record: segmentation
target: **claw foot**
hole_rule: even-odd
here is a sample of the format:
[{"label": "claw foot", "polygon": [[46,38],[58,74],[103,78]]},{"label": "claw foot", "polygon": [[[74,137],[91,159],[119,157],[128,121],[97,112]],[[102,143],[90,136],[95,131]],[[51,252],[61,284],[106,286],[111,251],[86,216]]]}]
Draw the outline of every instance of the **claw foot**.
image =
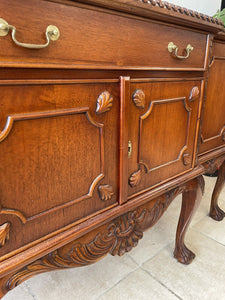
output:
[{"label": "claw foot", "polygon": [[209,214],[209,216],[213,219],[217,221],[222,221],[225,216],[225,212],[221,209],[220,209],[218,205],[216,206],[212,209],[211,210]]},{"label": "claw foot", "polygon": [[191,263],[195,257],[195,254],[190,250],[183,244],[182,247],[176,248],[174,251],[174,256],[180,263],[185,264],[186,264],[186,265]]}]

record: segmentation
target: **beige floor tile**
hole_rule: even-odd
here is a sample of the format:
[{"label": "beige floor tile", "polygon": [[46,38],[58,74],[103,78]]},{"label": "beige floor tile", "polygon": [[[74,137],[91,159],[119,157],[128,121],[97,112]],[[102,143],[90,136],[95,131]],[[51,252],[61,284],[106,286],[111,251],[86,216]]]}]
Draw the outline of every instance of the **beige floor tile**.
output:
[{"label": "beige floor tile", "polygon": [[152,259],[143,265],[143,268],[147,270],[151,274],[171,290],[177,295],[184,300],[190,300],[225,299],[225,274],[224,270],[225,252],[225,247],[195,231],[192,228],[189,232],[187,240],[187,244],[190,249],[196,253],[196,257],[192,264],[186,266],[179,263],[172,257],[173,244],[172,244],[164,249]]},{"label": "beige floor tile", "polygon": [[150,300],[148,299],[155,300],[163,300],[168,299],[166,300],[179,299],[167,289],[160,284],[148,274],[140,268],[139,269],[130,274],[118,284],[103,295],[98,299],[101,300],[135,300],[139,299],[140,300]]},{"label": "beige floor tile", "polygon": [[109,254],[106,258],[91,266],[73,269],[69,269],[60,271],[56,271],[39,275],[32,278],[26,282],[32,292],[35,296],[35,300],[73,300],[86,299],[88,300],[95,299],[104,292],[113,286],[128,274],[137,268],[137,266],[133,261],[133,260],[126,255],[122,257],[113,257]]},{"label": "beige floor tile", "polygon": [[166,212],[161,218],[156,225],[146,231],[143,236],[142,240],[140,240],[138,246],[130,251],[129,253],[130,258],[131,257],[140,265],[154,256],[162,249],[167,245],[173,241],[175,240],[175,236],[177,224],[176,223]]},{"label": "beige floor tile", "polygon": [[224,245],[225,245],[225,219],[219,222],[214,220],[207,216],[206,217],[192,227],[195,230],[199,232]]},{"label": "beige floor tile", "polygon": [[15,288],[3,297],[2,300],[33,300],[35,299],[32,295],[26,282]]}]

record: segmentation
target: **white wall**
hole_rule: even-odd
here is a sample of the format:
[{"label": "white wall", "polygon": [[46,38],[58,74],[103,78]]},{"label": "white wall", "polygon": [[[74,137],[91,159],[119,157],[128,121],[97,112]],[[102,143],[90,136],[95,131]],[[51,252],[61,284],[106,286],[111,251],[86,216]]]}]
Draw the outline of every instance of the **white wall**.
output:
[{"label": "white wall", "polygon": [[208,15],[210,16],[214,15],[221,6],[221,0],[166,0],[170,3],[171,3],[190,9],[195,10]]}]

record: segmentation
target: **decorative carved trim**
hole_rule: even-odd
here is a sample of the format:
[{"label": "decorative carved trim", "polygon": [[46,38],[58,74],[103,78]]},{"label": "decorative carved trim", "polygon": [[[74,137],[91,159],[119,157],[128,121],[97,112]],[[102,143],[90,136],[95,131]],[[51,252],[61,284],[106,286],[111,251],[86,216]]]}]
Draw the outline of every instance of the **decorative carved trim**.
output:
[{"label": "decorative carved trim", "polygon": [[196,85],[195,87],[193,87],[190,93],[189,100],[190,101],[194,101],[199,97],[200,91],[199,93],[199,89]]},{"label": "decorative carved trim", "polygon": [[113,189],[111,185],[100,185],[98,189],[99,191],[99,195],[101,200],[104,201],[110,200],[113,195],[114,194]]},{"label": "decorative carved trim", "polygon": [[145,92],[144,94],[143,90],[139,89],[136,89],[133,94],[132,99],[135,105],[140,108],[144,108],[145,106]]},{"label": "decorative carved trim", "polygon": [[133,173],[132,174],[129,179],[129,183],[131,187],[135,187],[136,186],[140,183],[142,172],[142,171],[140,168],[139,170]]},{"label": "decorative carved trim", "polygon": [[44,111],[27,113],[15,114],[11,115],[7,117],[7,121],[4,128],[0,133],[0,142],[7,138],[16,122],[19,121],[25,121],[55,117],[67,116],[68,115],[74,115],[72,116],[83,114],[89,123],[95,127],[99,130],[100,147],[99,151],[100,155],[100,167],[101,173],[97,177],[93,179],[92,183],[90,185],[88,193],[70,201],[65,203],[46,210],[34,215],[27,217],[21,212],[18,210],[7,208],[0,208],[0,214],[5,214],[14,215],[20,219],[23,224],[24,224],[28,221],[38,218],[42,215],[50,213],[53,211],[67,207],[72,205],[85,199],[92,197],[94,190],[96,186],[103,177],[104,179],[104,143],[103,130],[104,124],[95,121],[91,116],[89,112],[89,107],[81,107],[83,108],[78,108],[62,109],[54,111]]},{"label": "decorative carved trim", "polygon": [[[139,137],[138,158],[138,163],[139,165],[143,165],[145,167],[146,173],[148,173],[152,171],[174,163],[178,161],[182,160],[182,158],[184,151],[186,151],[188,147],[188,143],[189,135],[188,133],[190,129],[190,121],[192,108],[190,107],[186,101],[186,97],[180,97],[178,98],[164,99],[151,101],[151,102],[148,109],[144,114],[140,116],[139,129]],[[142,156],[142,139],[143,141],[142,134],[143,136],[142,130],[144,122],[148,117],[150,117],[153,110],[157,105],[164,105],[170,103],[174,103],[179,102],[182,101],[184,108],[187,113],[187,123],[186,134],[185,143],[183,147],[181,149],[178,155],[175,159],[160,165],[156,166],[152,168],[149,166],[148,162],[144,161],[141,156]]]},{"label": "decorative carved trim", "polygon": [[26,215],[25,217],[22,213],[22,212],[19,211],[14,209],[1,208],[0,213],[1,214],[13,215],[19,218],[22,223],[25,224],[27,221]]},{"label": "decorative carved trim", "polygon": [[216,170],[218,170],[221,166],[225,160],[225,155],[218,157],[214,159],[212,159],[204,163],[203,165],[205,169],[205,173],[212,174],[216,172]]},{"label": "decorative carved trim", "polygon": [[223,26],[223,22],[222,21],[218,19],[189,9],[178,6],[174,4],[169,3],[164,1],[158,0],[137,0],[135,1],[140,1],[145,4],[148,5],[161,8],[165,10],[166,9],[169,11],[173,11],[173,12],[188,16],[205,21],[210,23],[215,24],[222,26]]},{"label": "decorative carved trim", "polygon": [[3,224],[0,227],[0,247],[3,247],[5,244],[7,240],[9,240],[10,224],[11,223],[7,222]]},{"label": "decorative carved trim", "polygon": [[138,244],[138,241],[143,237],[143,231],[152,226],[156,223],[176,196],[184,191],[185,187],[179,187],[155,199],[154,206],[151,201],[147,204],[143,205],[135,210],[127,213],[117,218],[108,225],[104,227],[103,232],[98,233],[90,242],[84,243],[79,243],[79,240],[71,243],[54,251],[30,264],[8,278],[3,291],[7,292],[29,278],[37,274],[58,269],[85,266],[94,263],[109,253],[114,256],[119,255],[120,256],[129,251]]},{"label": "decorative carved trim", "polygon": [[225,126],[223,126],[219,133],[216,135],[212,137],[206,138],[205,139],[203,135],[201,135],[201,142],[203,143],[211,141],[218,138],[222,138],[223,141],[225,141]]},{"label": "decorative carved trim", "polygon": [[97,114],[101,114],[110,110],[112,106],[113,98],[112,96],[108,91],[104,91],[104,92],[100,94],[97,100],[97,104],[96,111]]},{"label": "decorative carved trim", "polygon": [[186,167],[187,166],[191,164],[191,155],[187,153],[183,154],[183,163]]}]

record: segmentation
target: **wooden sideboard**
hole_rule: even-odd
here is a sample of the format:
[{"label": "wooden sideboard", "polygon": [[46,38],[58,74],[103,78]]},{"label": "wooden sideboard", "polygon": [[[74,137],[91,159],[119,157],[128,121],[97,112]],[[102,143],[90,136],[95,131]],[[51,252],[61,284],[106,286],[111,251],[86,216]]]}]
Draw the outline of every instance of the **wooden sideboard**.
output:
[{"label": "wooden sideboard", "polygon": [[204,188],[203,173],[212,173],[219,168],[219,175],[212,199],[210,214],[214,219],[221,220],[225,214],[218,206],[218,197],[225,180],[225,89],[222,82],[225,71],[225,31],[221,21],[162,1],[150,0],[85,0],[81,1],[63,0],[0,1],[0,43],[0,197],[0,297],[33,275],[48,271],[92,264],[108,254],[123,255],[137,245],[144,231],[155,224],[176,196],[182,193],[182,207],[177,229],[174,255],[180,263],[189,264],[195,256],[184,244],[185,235],[192,216],[200,201]]}]

